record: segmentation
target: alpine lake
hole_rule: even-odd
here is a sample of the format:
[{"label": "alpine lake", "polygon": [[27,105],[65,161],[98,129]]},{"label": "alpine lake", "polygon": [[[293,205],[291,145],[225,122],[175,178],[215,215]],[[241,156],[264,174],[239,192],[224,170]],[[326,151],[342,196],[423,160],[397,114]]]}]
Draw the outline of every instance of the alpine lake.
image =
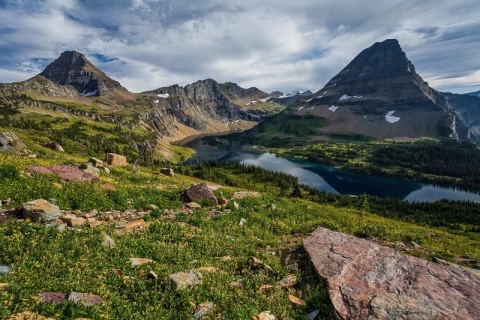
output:
[{"label": "alpine lake", "polygon": [[213,145],[205,142],[204,136],[199,136],[192,139],[177,142],[181,145],[193,149],[197,152],[185,162],[189,164],[195,164],[209,161],[232,162],[261,167],[268,170],[286,173],[297,177],[300,183],[321,191],[353,196],[365,194],[381,197],[390,197],[402,199],[411,202],[430,202],[444,199],[462,201],[468,201],[480,203],[480,194],[449,188],[426,184],[409,180],[364,174],[340,169],[330,166],[292,158],[282,158],[268,152],[258,146],[246,145],[237,141],[227,140],[222,137],[222,143]]}]

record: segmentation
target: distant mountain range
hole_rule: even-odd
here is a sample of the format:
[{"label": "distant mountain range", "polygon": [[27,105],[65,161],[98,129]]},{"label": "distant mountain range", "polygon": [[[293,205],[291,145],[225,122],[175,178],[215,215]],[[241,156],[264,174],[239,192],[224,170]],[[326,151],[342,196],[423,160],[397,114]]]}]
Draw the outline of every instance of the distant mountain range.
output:
[{"label": "distant mountain range", "polygon": [[[91,121],[122,126],[155,135],[157,140],[151,148],[159,148],[168,157],[170,147],[166,143],[192,135],[249,129],[260,123],[252,132],[263,143],[268,144],[273,141],[279,145],[283,143],[322,140],[338,137],[371,137],[381,139],[385,138],[430,136],[435,137],[451,137],[456,139],[478,141],[480,136],[480,101],[479,92],[462,95],[441,93],[433,89],[419,76],[396,40],[385,40],[364,50],[322,88],[314,93],[297,91],[285,94],[278,91],[268,94],[254,87],[245,89],[232,82],[219,83],[211,79],[202,80],[185,86],[174,85],[140,93],[132,93],[89,62],[84,54],[74,51],[65,51],[38,75],[23,82],[0,84],[0,110],[3,115],[13,115],[12,119],[29,117],[39,121],[47,116],[62,119],[68,118],[71,125],[76,121]],[[57,126],[65,130],[66,124]]]},{"label": "distant mountain range", "polygon": [[[434,137],[450,137],[462,140],[479,139],[477,119],[480,119],[480,105],[474,97],[461,95],[464,99],[442,93],[433,89],[416,73],[414,65],[409,61],[396,39],[389,39],[375,44],[358,55],[320,90],[309,97],[303,97],[275,117],[264,122],[254,130],[264,144],[283,142],[324,140],[339,137],[360,139],[360,137],[381,139],[386,138],[407,137],[412,138],[425,136]],[[308,124],[310,131],[299,131],[295,129]],[[464,104],[468,99],[468,105]]]}]

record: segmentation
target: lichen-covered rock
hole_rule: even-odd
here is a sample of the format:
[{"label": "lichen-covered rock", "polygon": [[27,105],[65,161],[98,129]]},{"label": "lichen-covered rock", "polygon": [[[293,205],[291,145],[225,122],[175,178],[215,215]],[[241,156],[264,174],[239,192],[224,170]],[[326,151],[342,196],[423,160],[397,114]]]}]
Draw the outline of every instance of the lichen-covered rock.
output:
[{"label": "lichen-covered rock", "polygon": [[92,294],[86,293],[75,292],[71,292],[69,296],[68,297],[68,301],[72,302],[76,304],[82,304],[85,306],[91,306],[99,304],[102,302],[102,298],[100,296]]},{"label": "lichen-covered rock", "polygon": [[480,278],[468,271],[457,266],[445,266],[414,257],[402,255],[390,248],[384,247],[370,241],[323,228],[319,228],[304,240],[303,244],[319,276],[328,282],[329,292],[337,319],[476,319],[480,314]]},{"label": "lichen-covered rock", "polygon": [[188,270],[190,271],[176,273],[169,276],[169,280],[174,286],[176,290],[183,290],[202,283],[202,275],[200,272],[192,270]]},{"label": "lichen-covered rock", "polygon": [[13,154],[16,155],[27,155],[29,152],[25,144],[12,132],[3,132],[1,133],[0,134],[0,152]]},{"label": "lichen-covered rock", "polygon": [[189,187],[185,190],[185,194],[189,202],[195,202],[207,200],[210,200],[214,202],[214,204],[218,204],[218,200],[209,187],[207,183],[204,182],[199,184],[193,185]]},{"label": "lichen-covered rock", "polygon": [[42,199],[38,199],[33,201],[28,202],[23,205],[23,210],[22,214],[24,219],[29,218],[34,221],[47,222],[55,220],[60,217],[60,208],[46,200]]}]

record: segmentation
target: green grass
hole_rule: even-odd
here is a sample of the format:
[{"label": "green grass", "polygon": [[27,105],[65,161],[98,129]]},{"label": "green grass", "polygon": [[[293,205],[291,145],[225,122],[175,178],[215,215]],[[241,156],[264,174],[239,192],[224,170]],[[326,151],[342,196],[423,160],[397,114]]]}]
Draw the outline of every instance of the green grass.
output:
[{"label": "green grass", "polygon": [[[148,204],[155,204],[161,208],[145,219],[153,222],[147,230],[133,234],[117,235],[113,224],[94,229],[86,227],[80,231],[48,229],[38,224],[26,222],[0,224],[0,264],[13,266],[13,273],[0,277],[0,282],[10,284],[0,292],[0,319],[21,311],[31,311],[59,319],[72,319],[83,317],[94,319],[188,319],[192,311],[191,303],[198,304],[207,301],[215,302],[215,307],[206,319],[247,319],[267,309],[280,318],[302,319],[307,312],[320,308],[324,318],[332,317],[328,293],[323,282],[319,280],[311,266],[301,244],[306,235],[319,226],[356,235],[374,237],[392,245],[398,241],[414,241],[433,252],[417,251],[411,253],[431,260],[433,256],[448,259],[458,255],[480,259],[480,241],[467,238],[461,233],[454,235],[438,229],[423,227],[377,216],[357,209],[276,196],[277,187],[267,186],[261,197],[238,200],[239,210],[232,203],[222,208],[205,208],[191,212],[181,209],[179,195],[184,188],[198,180],[177,174],[174,178],[158,176],[158,168],[141,168],[141,174],[133,174],[130,167],[112,169],[111,175],[102,174],[100,183],[109,182],[117,187],[117,191],[106,191],[93,184],[64,184],[62,190],[54,186],[56,179],[51,177],[29,177],[24,174],[25,167],[34,164],[53,164],[68,161],[87,161],[82,157],[49,151],[35,159],[0,154],[0,194],[12,197],[11,207],[38,197],[55,197],[63,209],[100,210],[142,208]],[[37,302],[36,294],[48,291],[68,293],[72,291],[85,292],[100,295],[104,301],[99,306],[87,307],[66,303],[58,305]],[[178,293],[165,281],[171,273],[208,266],[218,268],[214,273],[203,272],[203,284]],[[279,288],[260,290],[260,286],[275,283],[289,273],[286,264],[297,263],[299,283],[296,288],[287,290]],[[255,256],[271,266],[274,272],[249,269],[247,263],[248,256]],[[133,268],[127,262],[132,256],[153,259],[155,263]],[[117,245],[112,250],[100,246],[102,230],[113,237]],[[305,307],[294,306],[288,299],[288,294],[294,294],[307,302]],[[139,275],[152,270],[158,274],[159,280],[145,280]],[[163,218],[162,209],[173,209],[176,214],[173,220]],[[217,195],[231,196],[235,188],[223,188],[216,191]],[[250,183],[248,175],[240,175],[237,180],[241,185]],[[234,287],[229,284],[243,278],[244,287]],[[241,218],[247,219],[246,225],[242,227],[237,224]],[[123,272],[120,277],[111,271],[115,268]],[[274,212],[269,206],[273,203],[277,208]]]}]

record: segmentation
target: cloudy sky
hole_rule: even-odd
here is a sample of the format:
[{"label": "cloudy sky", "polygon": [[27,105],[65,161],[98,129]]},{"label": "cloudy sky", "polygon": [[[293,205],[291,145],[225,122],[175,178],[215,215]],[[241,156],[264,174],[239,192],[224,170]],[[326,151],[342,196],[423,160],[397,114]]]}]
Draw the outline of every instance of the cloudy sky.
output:
[{"label": "cloudy sky", "polygon": [[420,75],[433,87],[442,91],[467,92],[480,90],[480,6],[477,0],[213,0],[0,0],[0,83],[24,80],[38,73],[64,50],[76,50],[86,54],[90,61],[133,92],[139,92],[177,83],[183,85],[211,77],[220,82],[233,81],[244,87],[255,86],[265,91],[319,90],[363,49],[387,38],[397,38]]}]

